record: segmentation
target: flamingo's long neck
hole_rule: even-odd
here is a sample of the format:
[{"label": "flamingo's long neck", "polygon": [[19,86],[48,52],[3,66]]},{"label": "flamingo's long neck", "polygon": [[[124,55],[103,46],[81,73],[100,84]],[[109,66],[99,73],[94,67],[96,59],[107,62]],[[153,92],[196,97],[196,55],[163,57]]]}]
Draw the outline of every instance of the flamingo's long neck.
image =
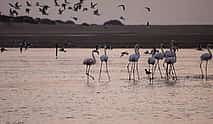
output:
[{"label": "flamingo's long neck", "polygon": [[94,61],[94,63],[96,63],[96,59],[93,51],[92,53],[92,57]]},{"label": "flamingo's long neck", "polygon": [[135,47],[135,54],[140,55],[139,48]]},{"label": "flamingo's long neck", "polygon": [[164,50],[162,46],[161,45],[161,49],[160,47],[162,54],[164,54]]},{"label": "flamingo's long neck", "polygon": [[107,55],[107,51],[106,53],[107,49],[105,47],[104,51],[104,55]]},{"label": "flamingo's long neck", "polygon": [[212,55],[212,53],[209,47],[208,46],[208,51],[210,55],[211,57]]}]

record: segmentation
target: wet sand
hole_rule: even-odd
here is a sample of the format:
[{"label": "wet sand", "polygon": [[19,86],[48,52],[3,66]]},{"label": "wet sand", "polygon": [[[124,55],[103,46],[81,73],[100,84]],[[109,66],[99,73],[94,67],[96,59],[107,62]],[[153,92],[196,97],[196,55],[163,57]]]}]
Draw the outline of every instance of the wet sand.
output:
[{"label": "wet sand", "polygon": [[[73,123],[84,124],[101,124],[116,124],[120,123],[127,124],[131,123],[136,124],[142,123],[147,124],[151,124],[155,123],[162,124],[178,124],[182,123],[187,124],[211,124],[213,121],[213,65],[212,61],[209,62],[209,79],[206,81],[199,78],[200,74],[199,65],[200,61],[199,56],[204,52],[191,49],[181,49],[177,54],[177,63],[175,65],[178,77],[178,81],[166,81],[160,78],[159,73],[156,73],[153,85],[149,85],[149,81],[143,70],[148,67],[147,60],[148,55],[142,54],[139,65],[141,80],[134,82],[128,80],[126,67],[128,56],[119,57],[121,51],[135,52],[133,49],[118,49],[108,50],[109,58],[111,81],[106,81],[108,76],[103,73],[101,82],[97,81],[100,64],[99,58],[97,58],[97,64],[92,67],[92,73],[95,77],[94,81],[90,80],[89,84],[86,83],[85,67],[82,63],[84,58],[90,56],[91,49],[67,49],[66,53],[60,53],[57,61],[55,58],[55,53],[54,49],[30,49],[21,55],[18,48],[12,48],[0,55],[0,124],[16,123],[33,124],[56,124],[60,123],[67,124]],[[146,50],[142,49],[141,54]]]}]

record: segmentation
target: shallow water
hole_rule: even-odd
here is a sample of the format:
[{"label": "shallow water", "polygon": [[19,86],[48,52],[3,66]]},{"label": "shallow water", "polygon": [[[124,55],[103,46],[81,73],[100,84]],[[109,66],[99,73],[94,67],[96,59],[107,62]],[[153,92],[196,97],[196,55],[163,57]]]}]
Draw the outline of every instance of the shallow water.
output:
[{"label": "shallow water", "polygon": [[[163,124],[174,124],[185,123],[202,124],[200,123],[211,124],[213,120],[213,64],[210,60],[208,68],[209,79],[207,81],[200,79],[200,74],[199,65],[200,61],[199,57],[203,52],[190,49],[181,49],[177,54],[177,63],[175,65],[178,77],[178,81],[166,81],[160,78],[159,72],[156,73],[153,85],[149,85],[149,81],[147,76],[143,70],[148,67],[147,60],[148,55],[142,54],[139,65],[141,80],[134,82],[128,80],[126,67],[128,56],[119,57],[122,51],[134,52],[132,49],[118,49],[108,50],[111,81],[107,81],[107,75],[103,72],[101,82],[97,81],[100,65],[99,57],[97,60],[97,64],[92,67],[92,73],[95,77],[95,81],[91,80],[87,85],[85,73],[85,67],[82,63],[84,58],[90,56],[91,49],[67,49],[67,53],[59,53],[58,59],[55,59],[55,53],[54,49],[31,49],[20,54],[18,49],[12,48],[0,55],[0,124],[13,123],[40,124],[76,123],[85,124],[91,123],[96,124],[105,123],[103,124],[120,123],[139,123],[150,124],[154,123]],[[146,51],[142,49],[141,53]]]}]

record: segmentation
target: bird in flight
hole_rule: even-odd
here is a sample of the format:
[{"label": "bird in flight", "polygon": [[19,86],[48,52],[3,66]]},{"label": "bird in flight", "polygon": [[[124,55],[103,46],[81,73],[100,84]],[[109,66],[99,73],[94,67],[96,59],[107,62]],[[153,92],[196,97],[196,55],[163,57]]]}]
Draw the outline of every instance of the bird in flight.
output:
[{"label": "bird in flight", "polygon": [[64,10],[63,8],[63,11],[60,7],[58,10],[58,14],[60,15],[63,14]]},{"label": "bird in flight", "polygon": [[126,8],[125,5],[121,4],[123,5],[118,5],[118,7],[121,7],[124,12]]},{"label": "bird in flight", "polygon": [[78,21],[78,18],[76,17],[71,17],[73,20]]},{"label": "bird in flight", "polygon": [[67,4],[71,3],[67,1],[69,0],[64,0],[65,5],[66,4]]},{"label": "bird in flight", "polygon": [[16,10],[12,10],[10,7],[9,13],[10,11],[10,16],[18,16],[18,12]]},{"label": "bird in flight", "polygon": [[126,18],[122,16],[120,16],[120,19],[124,21],[126,20]]},{"label": "bird in flight", "polygon": [[26,5],[29,7],[31,7],[32,6],[30,2],[28,1],[26,1]]},{"label": "bird in flight", "polygon": [[58,4],[58,0],[54,0],[55,6],[61,6]]},{"label": "bird in flight", "polygon": [[99,16],[100,16],[99,10],[97,8],[93,13],[94,15]]},{"label": "bird in flight", "polygon": [[149,7],[145,7],[145,9],[149,12],[151,12],[151,8]]},{"label": "bird in flight", "polygon": [[97,5],[97,3],[95,3],[91,2],[91,8],[94,9],[95,9],[95,8]]},{"label": "bird in flight", "polygon": [[17,9],[20,9],[22,5],[19,4],[19,2],[17,2],[13,5],[12,3],[9,3],[10,7]]},{"label": "bird in flight", "polygon": [[29,16],[30,13],[31,8],[30,10],[30,8],[26,8],[25,11]]}]

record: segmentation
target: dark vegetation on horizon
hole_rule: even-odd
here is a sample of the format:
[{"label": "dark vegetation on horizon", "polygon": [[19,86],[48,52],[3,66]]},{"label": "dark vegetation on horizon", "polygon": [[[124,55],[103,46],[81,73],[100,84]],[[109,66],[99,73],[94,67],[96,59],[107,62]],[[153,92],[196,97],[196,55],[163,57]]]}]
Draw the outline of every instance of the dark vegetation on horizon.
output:
[{"label": "dark vegetation on horizon", "polygon": [[[66,21],[58,20],[53,20],[46,18],[33,18],[29,16],[19,16],[15,17],[3,15],[0,15],[0,22],[7,23],[21,23],[36,24],[48,24],[52,25],[59,24],[74,24],[76,23],[71,20]],[[110,20],[108,21],[107,21],[103,24],[106,25],[118,25],[122,26],[125,25],[118,20]],[[91,25],[87,23],[83,23],[81,25],[85,26],[89,26]],[[94,25],[93,23],[92,25]]]}]

